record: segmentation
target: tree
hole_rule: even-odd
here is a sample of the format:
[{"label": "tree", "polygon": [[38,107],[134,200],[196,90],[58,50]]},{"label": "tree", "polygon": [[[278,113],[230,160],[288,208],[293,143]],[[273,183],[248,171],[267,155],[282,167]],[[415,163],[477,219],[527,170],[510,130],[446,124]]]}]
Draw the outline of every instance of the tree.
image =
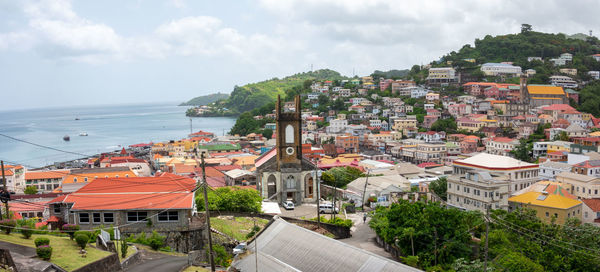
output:
[{"label": "tree", "polygon": [[271,139],[271,138],[273,134],[273,130],[269,128],[267,128],[263,130],[262,134],[265,138],[270,139]]},{"label": "tree", "polygon": [[[208,192],[209,209],[219,211],[244,212],[260,212],[261,208],[262,199],[257,191],[253,189],[242,189],[234,187],[233,189],[228,187],[222,187]],[[202,193],[196,197],[196,204],[199,211],[204,211],[204,199]]]},{"label": "tree", "polygon": [[431,182],[428,188],[432,191],[445,201],[447,201],[447,178],[445,177],[440,177],[439,179]]},{"label": "tree", "polygon": [[30,195],[39,193],[38,192],[38,191],[37,187],[33,186],[27,186],[24,191],[24,193]]},{"label": "tree", "polygon": [[449,118],[447,119],[439,119],[434,122],[431,127],[431,130],[436,131],[444,131],[449,132],[454,131],[457,129],[457,125],[454,119],[453,118]]},{"label": "tree", "polygon": [[530,150],[529,145],[530,145],[527,140],[528,139],[520,139],[520,143],[512,150],[510,152],[515,158],[522,161],[529,162],[533,159],[530,155]]},{"label": "tree", "polygon": [[532,30],[532,25],[528,24],[522,24],[521,27],[521,33],[525,33],[533,31]]},{"label": "tree", "polygon": [[403,235],[408,236],[410,237],[411,243],[412,255],[410,256],[415,256],[414,244],[413,237],[414,233],[415,235],[415,229],[411,227],[410,227],[403,229]]}]

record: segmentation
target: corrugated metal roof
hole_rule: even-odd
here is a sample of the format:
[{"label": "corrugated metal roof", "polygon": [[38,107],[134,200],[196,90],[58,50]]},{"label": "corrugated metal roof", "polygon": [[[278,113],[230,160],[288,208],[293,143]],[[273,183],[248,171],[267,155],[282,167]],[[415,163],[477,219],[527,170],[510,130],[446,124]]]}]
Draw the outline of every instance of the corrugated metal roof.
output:
[{"label": "corrugated metal roof", "polygon": [[[233,263],[232,266],[242,271],[256,271],[255,258],[258,257],[258,271],[264,272],[277,271],[321,271],[336,272],[359,271],[422,271],[352,246],[287,222],[277,217],[274,222],[253,242],[248,245],[249,254]],[[258,246],[258,256],[254,255],[255,241]]]}]

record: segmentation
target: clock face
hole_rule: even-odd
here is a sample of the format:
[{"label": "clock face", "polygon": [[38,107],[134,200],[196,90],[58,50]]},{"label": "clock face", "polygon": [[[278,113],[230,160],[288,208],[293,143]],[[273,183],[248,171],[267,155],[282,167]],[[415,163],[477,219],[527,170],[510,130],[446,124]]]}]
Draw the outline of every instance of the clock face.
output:
[{"label": "clock face", "polygon": [[287,147],[286,149],[286,153],[289,155],[293,155],[294,153],[294,148],[292,147]]}]

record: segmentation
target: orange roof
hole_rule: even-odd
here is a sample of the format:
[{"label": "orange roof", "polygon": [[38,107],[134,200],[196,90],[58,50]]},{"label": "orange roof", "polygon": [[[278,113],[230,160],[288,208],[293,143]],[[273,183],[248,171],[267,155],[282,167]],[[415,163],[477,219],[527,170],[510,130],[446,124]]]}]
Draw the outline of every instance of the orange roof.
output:
[{"label": "orange roof", "polygon": [[[206,176],[209,177],[223,177],[225,176],[222,172],[218,170],[214,167],[205,167],[206,171]],[[200,167],[196,167],[196,172],[199,177],[203,176],[202,175],[202,168]]]},{"label": "orange roof", "polygon": [[173,172],[180,174],[183,173],[193,173],[194,171],[195,166],[193,165],[187,165],[179,163],[173,165]]},{"label": "orange roof", "polygon": [[[4,171],[4,175],[6,176],[10,176],[14,175],[13,171],[8,169],[5,169]],[[0,171],[1,173],[1,169]]]},{"label": "orange roof", "polygon": [[68,170],[57,170],[53,171],[44,171],[26,172],[25,175],[25,179],[27,180],[42,179],[60,179],[64,177],[70,173],[70,171]]},{"label": "orange roof", "polygon": [[196,181],[190,178],[170,175],[164,175],[160,177],[109,178],[100,178],[84,186],[77,191],[64,197],[62,203],[74,203],[72,210],[97,210],[160,209],[189,209],[193,208],[194,194],[193,190],[196,186]]},{"label": "orange roof", "polygon": [[[63,184],[67,183],[84,182],[90,182],[97,178],[101,178],[130,177],[136,177],[137,175],[130,170],[126,171],[103,172],[92,172],[76,174],[70,174],[63,179]],[[87,181],[84,179],[87,178]],[[103,168],[98,168],[101,169]]]},{"label": "orange roof", "polygon": [[561,95],[565,95],[565,93],[562,87],[555,86],[537,85],[529,85],[528,84],[527,89],[530,94],[538,94],[538,95],[542,94]]}]

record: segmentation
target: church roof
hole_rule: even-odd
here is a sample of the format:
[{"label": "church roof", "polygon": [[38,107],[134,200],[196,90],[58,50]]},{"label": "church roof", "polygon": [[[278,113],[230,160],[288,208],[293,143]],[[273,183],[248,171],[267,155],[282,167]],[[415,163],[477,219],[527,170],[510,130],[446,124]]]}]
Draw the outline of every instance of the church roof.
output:
[{"label": "church roof", "polygon": [[547,85],[528,85],[527,88],[529,94],[536,95],[565,95],[564,91],[562,87]]}]

